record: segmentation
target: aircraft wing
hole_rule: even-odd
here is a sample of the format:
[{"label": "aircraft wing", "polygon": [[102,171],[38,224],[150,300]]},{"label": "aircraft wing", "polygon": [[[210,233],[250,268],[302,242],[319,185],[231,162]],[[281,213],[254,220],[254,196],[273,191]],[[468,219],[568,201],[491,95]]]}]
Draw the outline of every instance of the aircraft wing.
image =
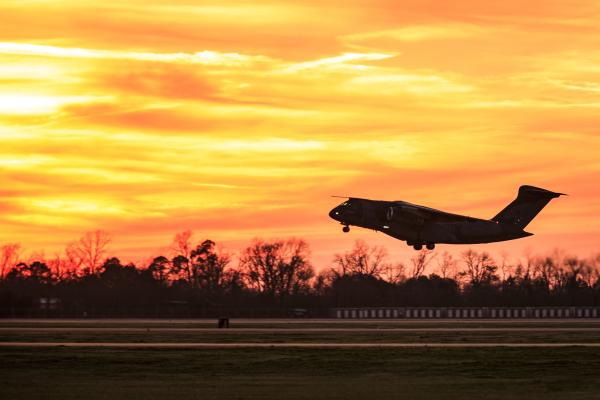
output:
[{"label": "aircraft wing", "polygon": [[459,222],[479,220],[480,219],[467,216],[456,214],[446,212],[432,208],[418,205],[402,201],[390,202],[386,211],[386,217],[387,221],[396,220],[407,222],[415,221],[414,222],[420,224],[428,221],[441,222]]}]

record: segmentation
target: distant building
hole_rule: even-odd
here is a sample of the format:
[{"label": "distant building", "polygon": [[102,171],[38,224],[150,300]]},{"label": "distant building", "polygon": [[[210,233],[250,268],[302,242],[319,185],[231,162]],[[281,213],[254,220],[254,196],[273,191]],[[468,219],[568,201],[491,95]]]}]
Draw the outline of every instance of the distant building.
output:
[{"label": "distant building", "polygon": [[592,307],[466,307],[462,308],[448,307],[374,307],[334,308],[332,317],[344,319],[458,319],[504,319],[509,318],[513,319],[536,318],[600,318],[600,307]]},{"label": "distant building", "polygon": [[42,297],[44,298],[39,298],[37,302],[39,309],[44,310],[55,310],[59,309],[60,305],[60,299],[53,297]]}]

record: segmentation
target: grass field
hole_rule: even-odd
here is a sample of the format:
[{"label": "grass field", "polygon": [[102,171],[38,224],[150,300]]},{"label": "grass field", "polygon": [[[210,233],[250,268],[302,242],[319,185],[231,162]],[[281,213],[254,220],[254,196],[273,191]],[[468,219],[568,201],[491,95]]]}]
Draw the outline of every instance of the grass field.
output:
[{"label": "grass field", "polygon": [[0,399],[295,399],[357,399],[361,398],[452,399],[476,398],[557,399],[597,399],[600,391],[600,349],[571,348],[551,349],[517,349],[500,347],[488,349],[232,349],[225,350],[105,349],[31,349],[20,348],[0,349]]},{"label": "grass field", "polygon": [[582,347],[547,348],[504,348],[501,343],[600,343],[600,324],[593,321],[378,321],[341,323],[337,321],[233,321],[231,330],[216,330],[213,321],[137,321],[133,320],[77,321],[6,321],[0,321],[0,340],[4,342],[60,342],[149,343],[161,342],[246,343],[495,343],[500,346],[488,348],[277,348],[195,349],[134,348],[0,347],[0,399],[351,399],[367,398],[442,399],[484,398],[489,399],[600,399],[600,348]]}]

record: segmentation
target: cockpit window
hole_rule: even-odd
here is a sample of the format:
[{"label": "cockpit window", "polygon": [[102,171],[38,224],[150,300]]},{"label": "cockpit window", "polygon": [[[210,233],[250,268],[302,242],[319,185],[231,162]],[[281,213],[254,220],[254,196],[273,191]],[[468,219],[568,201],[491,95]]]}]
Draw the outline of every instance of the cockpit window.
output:
[{"label": "cockpit window", "polygon": [[344,202],[339,206],[349,206],[352,204],[348,201]]}]

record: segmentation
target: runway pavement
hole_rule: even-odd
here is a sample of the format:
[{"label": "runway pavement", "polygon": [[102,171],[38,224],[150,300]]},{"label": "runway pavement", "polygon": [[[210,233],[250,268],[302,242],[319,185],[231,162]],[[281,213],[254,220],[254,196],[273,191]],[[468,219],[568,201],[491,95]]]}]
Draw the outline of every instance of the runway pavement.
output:
[{"label": "runway pavement", "polygon": [[206,328],[170,328],[154,327],[142,328],[120,327],[0,327],[0,333],[98,333],[179,333],[205,333],[229,335],[253,334],[264,333],[275,334],[279,333],[286,334],[338,333],[396,333],[427,332],[431,333],[474,332],[490,333],[515,332],[596,332],[600,333],[600,326],[596,327],[445,327],[381,328],[346,328],[340,327],[318,328],[305,328],[301,327],[289,328],[242,328],[228,329]]},{"label": "runway pavement", "polygon": [[[358,324],[399,325],[452,323],[471,324],[521,324],[525,323],[546,324],[550,323],[581,324],[600,324],[600,318],[573,318],[569,319],[563,318],[512,318],[483,319],[473,318],[466,319],[454,318],[438,318],[424,319],[420,318],[410,319],[346,319],[324,318],[297,319],[287,318],[230,318],[231,323],[237,325],[263,325],[280,324],[284,325],[331,324],[337,325]],[[85,318],[75,319],[59,319],[7,318],[0,320],[0,325],[30,324],[41,325],[61,325],[65,324],[88,325],[106,325],[117,324],[146,325],[150,324],[163,325],[189,325],[193,324],[204,325],[216,325],[217,318],[191,319],[151,319],[115,318],[105,319],[99,318],[89,319]]]},{"label": "runway pavement", "polygon": [[409,320],[388,319],[374,320],[307,319],[231,319],[232,329],[218,329],[214,319],[51,319],[1,319],[0,324],[0,347],[72,347],[133,348],[212,348],[216,349],[239,348],[350,348],[503,347],[600,347],[600,321],[585,319],[556,320],[524,319],[500,320],[453,319]]},{"label": "runway pavement", "polygon": [[59,348],[63,347],[92,348],[144,348],[199,349],[223,349],[256,348],[378,348],[483,348],[498,347],[521,348],[553,348],[576,347],[600,347],[600,343],[164,343],[142,343],[134,342],[130,343],[118,342],[113,343],[107,342],[0,342],[0,348],[13,347]]}]

